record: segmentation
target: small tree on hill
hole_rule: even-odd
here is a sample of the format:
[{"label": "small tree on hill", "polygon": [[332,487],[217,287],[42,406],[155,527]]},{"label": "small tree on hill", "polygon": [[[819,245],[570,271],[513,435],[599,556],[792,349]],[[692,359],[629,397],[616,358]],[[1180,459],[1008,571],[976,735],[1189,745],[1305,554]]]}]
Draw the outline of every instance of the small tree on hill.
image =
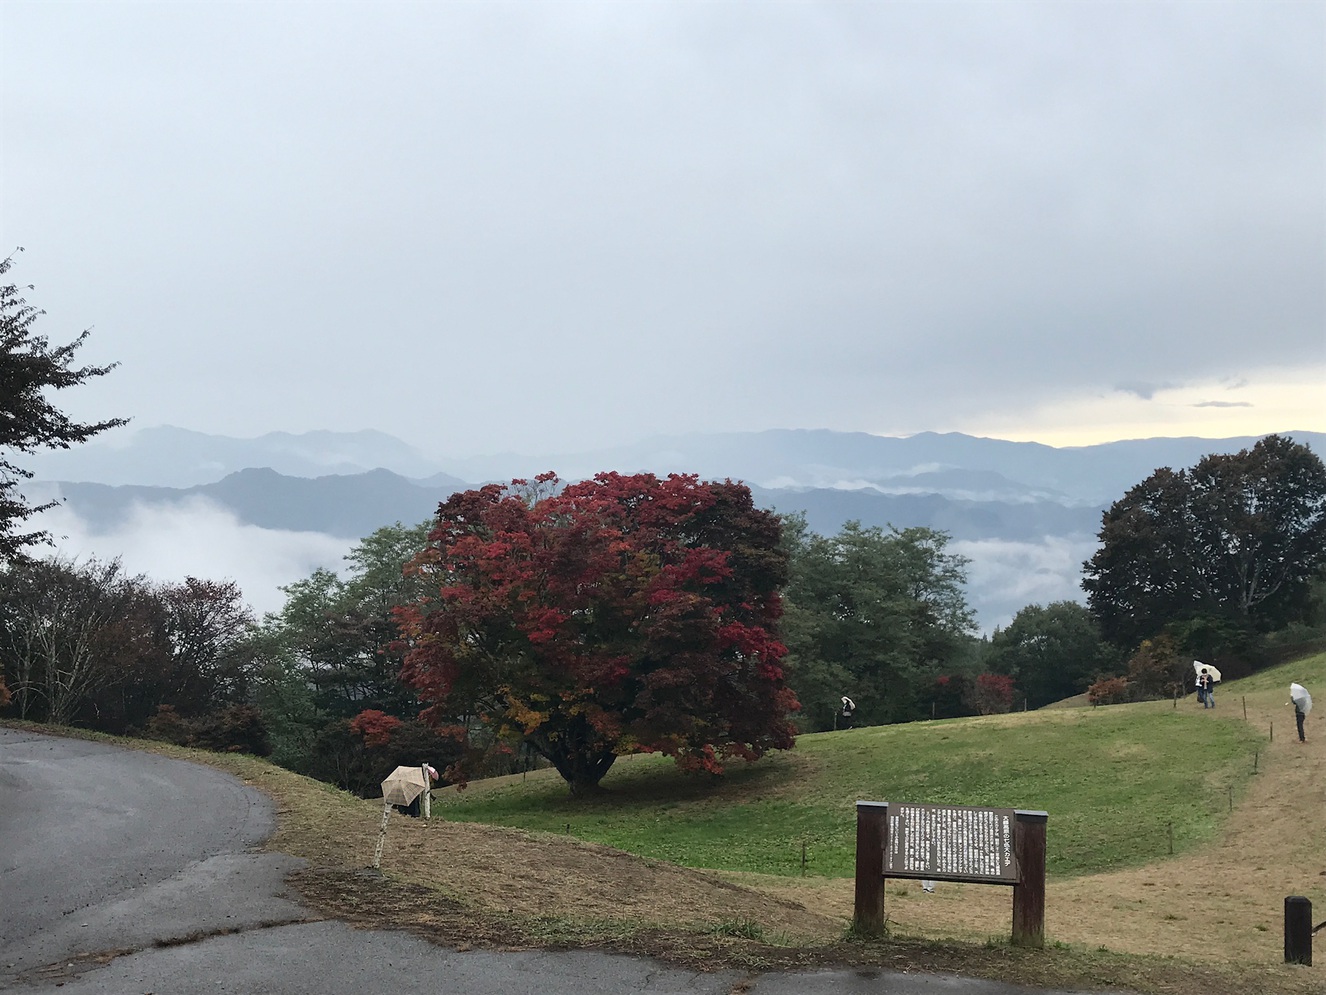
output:
[{"label": "small tree on hill", "polygon": [[1172,638],[1162,634],[1153,640],[1144,640],[1138,650],[1128,661],[1128,672],[1129,682],[1136,692],[1152,695],[1172,696],[1183,693],[1191,682],[1194,674],[1190,659],[1180,653]]},{"label": "small tree on hill", "polygon": [[748,487],[730,482],[701,482],[695,477],[603,474],[560,490],[554,475],[458,493],[442,504],[427,546],[415,568],[434,585],[429,595],[397,611],[410,646],[401,675],[427,700],[432,718],[473,716],[509,738],[522,739],[554,765],[576,795],[593,791],[619,754],[662,751],[688,770],[721,773],[724,757],[759,758],[766,750],[791,748],[795,734],[788,717],[798,703],[784,682],[776,624],[782,609],[778,589],[787,577],[777,516],[754,507]]},{"label": "small tree on hill", "polygon": [[1092,705],[1102,705],[1115,704],[1128,700],[1130,690],[1128,681],[1122,677],[1103,678],[1088,687],[1088,699]]},{"label": "small tree on hill", "polygon": [[991,671],[1011,675],[1032,709],[1082,693],[1097,676],[1117,669],[1118,653],[1101,639],[1098,627],[1087,608],[1074,602],[1060,601],[1047,606],[1029,605],[1020,610],[1006,628],[996,630],[991,639],[986,663]]},{"label": "small tree on hill", "polygon": [[971,706],[981,715],[999,714],[1011,712],[1014,694],[1014,682],[1011,676],[999,674],[981,673],[975,679],[971,692]]}]

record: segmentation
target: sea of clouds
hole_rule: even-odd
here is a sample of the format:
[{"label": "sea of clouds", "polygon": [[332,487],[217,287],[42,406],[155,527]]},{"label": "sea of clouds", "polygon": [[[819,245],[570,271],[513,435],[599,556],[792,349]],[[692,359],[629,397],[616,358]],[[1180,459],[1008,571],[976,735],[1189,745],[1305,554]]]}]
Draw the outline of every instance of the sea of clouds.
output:
[{"label": "sea of clouds", "polygon": [[[119,558],[130,573],[141,573],[157,581],[180,581],[189,576],[235,582],[257,615],[280,610],[285,601],[281,588],[305,577],[320,567],[340,572],[345,568],[344,557],[356,542],[316,532],[275,530],[242,523],[229,511],[205,498],[194,497],[173,504],[136,505],[127,519],[110,529],[100,531],[62,505],[36,518],[38,526],[52,532],[55,542],[51,553],[73,560]],[[968,558],[966,594],[981,631],[987,634],[1008,624],[1021,607],[1063,600],[1081,600],[1081,566],[1095,548],[1094,536],[1049,537],[1033,542],[993,540],[953,541],[948,551]]]},{"label": "sea of clouds", "polygon": [[74,560],[119,558],[129,573],[146,575],[157,582],[182,581],[188,576],[236,583],[257,615],[280,610],[286,599],[280,588],[306,577],[320,567],[340,572],[353,541],[315,532],[272,530],[242,523],[229,511],[204,498],[193,497],[175,504],[135,506],[126,520],[110,530],[98,531],[63,505],[46,511],[35,519],[37,525],[53,534],[54,548],[46,552]]}]

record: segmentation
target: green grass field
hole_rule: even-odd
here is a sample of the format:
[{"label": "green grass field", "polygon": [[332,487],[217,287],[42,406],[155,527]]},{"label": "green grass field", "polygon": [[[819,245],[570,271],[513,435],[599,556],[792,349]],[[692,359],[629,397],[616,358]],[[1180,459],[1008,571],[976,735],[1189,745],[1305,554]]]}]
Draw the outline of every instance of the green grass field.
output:
[{"label": "green grass field", "polygon": [[[621,758],[603,783],[603,797],[573,800],[553,770],[474,784],[463,793],[441,792],[434,808],[445,818],[572,834],[647,857],[699,868],[799,875],[804,842],[808,875],[851,877],[854,865],[855,799],[1039,809],[1049,812],[1048,873],[1069,876],[1148,863],[1168,856],[1172,841],[1176,855],[1212,841],[1252,775],[1263,736],[1243,722],[1227,721],[1236,699],[1225,693],[1220,718],[1188,701],[1062,710],[891,726],[800,736],[795,750],[750,764],[735,762],[725,777],[700,779],[679,774],[670,761],[653,755]],[[1263,682],[1281,682],[1279,673],[1260,676]]]}]

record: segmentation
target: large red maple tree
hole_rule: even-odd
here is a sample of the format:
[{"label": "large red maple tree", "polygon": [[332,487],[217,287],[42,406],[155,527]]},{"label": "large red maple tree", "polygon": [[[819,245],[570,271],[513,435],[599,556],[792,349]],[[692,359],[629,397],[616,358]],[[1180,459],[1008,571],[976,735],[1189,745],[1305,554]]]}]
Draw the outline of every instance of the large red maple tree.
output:
[{"label": "large red maple tree", "polygon": [[781,524],[774,513],[754,507],[749,489],[738,482],[702,482],[695,475],[605,474],[563,487],[554,475],[457,493],[440,505],[435,527],[412,567],[431,580],[430,594],[396,611],[408,648],[401,676],[430,704],[426,714],[439,722],[462,715],[480,719],[506,739],[522,739],[554,765],[575,794],[594,792],[618,755],[662,751],[688,770],[721,773],[726,758],[756,759],[770,749],[790,749],[795,737],[788,715],[799,707],[779,664],[786,651],[776,634],[788,561],[780,546]]}]

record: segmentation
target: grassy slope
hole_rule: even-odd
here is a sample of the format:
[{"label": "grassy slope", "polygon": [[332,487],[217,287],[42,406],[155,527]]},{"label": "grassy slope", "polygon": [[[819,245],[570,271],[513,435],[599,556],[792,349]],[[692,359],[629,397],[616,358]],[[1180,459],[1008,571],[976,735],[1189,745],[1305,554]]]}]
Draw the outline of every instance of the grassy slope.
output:
[{"label": "grassy slope", "polygon": [[[1326,963],[1308,969],[1281,965],[1279,919],[1282,896],[1300,892],[1326,908],[1326,749],[1326,702],[1310,716],[1307,745],[1295,742],[1286,686],[1293,679],[1326,693],[1326,653],[1221,688],[1219,709],[1203,713],[1189,698],[1177,712],[1166,702],[1055,715],[1039,713],[802,738],[799,749],[708,783],[680,777],[658,758],[632,757],[613,772],[614,804],[573,805],[559,782],[537,774],[476,784],[458,800],[439,792],[443,812],[470,819],[488,804],[515,817],[549,805],[542,822],[557,835],[461,822],[393,818],[381,878],[362,871],[376,835],[380,807],[252,758],[213,754],[68,730],[32,729],[101,740],[221,767],[269,793],[278,803],[278,830],[267,846],[309,859],[310,868],[291,879],[308,903],[361,926],[405,929],[452,946],[591,946],[664,957],[705,970],[724,966],[763,970],[833,964],[983,976],[1026,985],[1098,990],[1119,987],[1152,995],[1320,995]],[[891,892],[889,916],[899,927],[881,942],[838,942],[851,911],[851,880],[825,876],[837,829],[791,822],[793,816],[850,825],[851,802],[858,796],[903,801],[946,801],[1047,808],[1051,813],[1051,850],[1058,862],[1046,919],[1052,944],[1042,951],[1007,946],[1007,890],[954,884],[929,897],[905,886]],[[633,857],[564,835],[567,822],[582,836],[619,832],[626,847],[630,820],[616,817],[627,806],[642,825],[637,836],[694,865],[705,852],[776,866],[780,875],[712,874]],[[802,834],[811,838],[811,878],[795,877]],[[1157,830],[1173,818],[1177,856],[1167,860]],[[1248,745],[1261,754],[1258,776],[1247,774]],[[1079,769],[1076,751],[1094,751],[1101,762]],[[1115,859],[1123,870],[1073,875]],[[795,862],[775,853],[795,844]]]},{"label": "grassy slope", "polygon": [[571,833],[581,838],[694,867],[775,874],[799,874],[803,841],[811,875],[848,876],[854,872],[854,800],[866,799],[1040,809],[1050,812],[1048,871],[1054,877],[1139,865],[1168,855],[1171,823],[1176,853],[1213,842],[1231,805],[1243,795],[1264,737],[1244,723],[1216,722],[1189,700],[1176,709],[1169,703],[1041,712],[872,728],[799,737],[796,751],[732,769],[727,777],[709,782],[683,776],[661,757],[624,757],[605,780],[606,797],[585,801],[571,799],[553,772],[475,784],[462,793],[443,792],[441,814],[448,818]]}]

